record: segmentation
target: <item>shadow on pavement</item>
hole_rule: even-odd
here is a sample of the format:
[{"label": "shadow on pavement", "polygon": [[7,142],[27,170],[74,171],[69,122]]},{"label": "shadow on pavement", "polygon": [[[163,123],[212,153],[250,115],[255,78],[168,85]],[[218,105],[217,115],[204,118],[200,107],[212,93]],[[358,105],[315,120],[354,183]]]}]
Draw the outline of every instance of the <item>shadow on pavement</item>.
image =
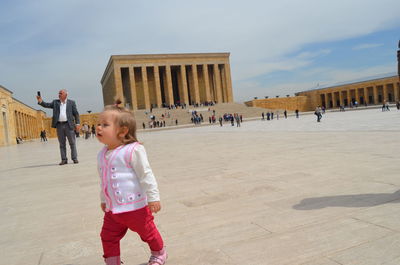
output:
[{"label": "shadow on pavement", "polygon": [[20,169],[29,168],[37,168],[44,167],[55,166],[59,166],[58,163],[54,163],[50,164],[46,164],[38,165],[33,165],[21,167],[13,168],[4,170],[0,170],[0,172],[7,172],[16,170]]},{"label": "shadow on pavement", "polygon": [[304,199],[299,203],[293,206],[292,208],[298,210],[312,210],[325,208],[330,207],[370,207],[388,203],[400,203],[400,190],[393,193],[384,193],[366,194],[344,195],[322,197],[308,198]]}]

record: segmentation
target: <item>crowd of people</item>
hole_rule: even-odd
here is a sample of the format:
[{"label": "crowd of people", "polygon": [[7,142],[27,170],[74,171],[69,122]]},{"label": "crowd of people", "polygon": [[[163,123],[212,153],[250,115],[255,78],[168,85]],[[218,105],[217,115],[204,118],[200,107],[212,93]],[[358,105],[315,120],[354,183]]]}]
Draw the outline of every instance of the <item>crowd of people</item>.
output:
[{"label": "crowd of people", "polygon": [[[178,101],[177,103],[171,104],[163,103],[161,106],[161,108],[169,109],[170,110],[175,109],[179,109],[179,108],[183,109],[187,109],[187,106],[189,106],[185,103],[181,103]],[[206,101],[201,103],[196,103],[192,102],[191,105],[192,106],[197,108],[198,107],[209,106],[213,106],[217,103],[213,101]],[[153,108],[157,106],[154,104],[153,106],[153,103],[150,107],[150,112],[152,112]]]},{"label": "crowd of people", "polygon": [[[178,119],[174,118],[172,118],[170,112],[166,112],[162,114],[161,115],[159,119],[154,115],[152,113],[149,117],[149,121],[147,123],[147,127],[145,122],[142,122],[142,127],[143,129],[150,128],[159,128],[166,127],[167,125],[167,120],[168,118],[170,123],[169,126],[176,125],[178,125]],[[149,113],[144,113],[147,114]]]}]

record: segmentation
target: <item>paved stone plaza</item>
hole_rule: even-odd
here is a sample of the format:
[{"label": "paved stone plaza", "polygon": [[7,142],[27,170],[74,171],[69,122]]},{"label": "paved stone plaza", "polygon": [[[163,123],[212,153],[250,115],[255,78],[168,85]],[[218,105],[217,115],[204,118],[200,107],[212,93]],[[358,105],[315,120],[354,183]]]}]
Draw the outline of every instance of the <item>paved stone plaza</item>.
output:
[{"label": "paved stone plaza", "polygon": [[[221,264],[244,265],[301,265],[400,264],[400,190],[399,163],[400,112],[394,109],[389,112],[381,112],[379,108],[359,111],[331,112],[324,115],[321,123],[317,123],[314,115],[304,115],[297,119],[293,117],[270,121],[245,121],[240,128],[227,125],[139,133],[139,137],[146,147],[150,161],[160,186],[163,209],[155,218],[164,237],[170,257],[167,265],[198,265]],[[1,265],[93,265],[102,263],[99,233],[102,222],[102,213],[99,206],[99,184],[96,169],[96,155],[101,146],[96,139],[78,139],[79,165],[58,166],[59,159],[58,142],[52,138],[48,143],[32,142],[0,148],[0,233]],[[144,265],[150,255],[147,246],[133,233],[128,233],[122,243],[122,258],[125,265]]]}]

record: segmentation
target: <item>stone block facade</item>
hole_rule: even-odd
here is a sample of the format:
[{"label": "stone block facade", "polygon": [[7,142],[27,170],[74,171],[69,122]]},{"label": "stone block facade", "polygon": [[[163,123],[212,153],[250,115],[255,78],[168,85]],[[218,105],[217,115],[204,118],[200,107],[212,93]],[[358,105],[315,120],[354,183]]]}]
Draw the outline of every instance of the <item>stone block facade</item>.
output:
[{"label": "stone block facade", "polygon": [[310,106],[310,101],[308,97],[304,96],[297,96],[295,97],[278,98],[264,99],[259,99],[246,102],[244,103],[248,106],[255,107],[259,107],[269,109],[275,109],[282,110],[295,111],[296,109],[300,111],[305,111],[309,110]]}]

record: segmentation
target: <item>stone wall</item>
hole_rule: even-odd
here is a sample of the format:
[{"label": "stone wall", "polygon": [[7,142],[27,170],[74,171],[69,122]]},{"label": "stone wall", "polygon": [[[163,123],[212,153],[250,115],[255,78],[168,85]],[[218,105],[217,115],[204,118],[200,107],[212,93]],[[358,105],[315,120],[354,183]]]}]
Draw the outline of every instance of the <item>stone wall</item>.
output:
[{"label": "stone wall", "polygon": [[259,107],[267,109],[278,109],[283,110],[294,111],[297,109],[300,111],[306,111],[310,110],[310,105],[309,98],[305,96],[297,96],[295,97],[277,98],[259,99],[246,102],[244,103],[248,106],[255,107]]}]

